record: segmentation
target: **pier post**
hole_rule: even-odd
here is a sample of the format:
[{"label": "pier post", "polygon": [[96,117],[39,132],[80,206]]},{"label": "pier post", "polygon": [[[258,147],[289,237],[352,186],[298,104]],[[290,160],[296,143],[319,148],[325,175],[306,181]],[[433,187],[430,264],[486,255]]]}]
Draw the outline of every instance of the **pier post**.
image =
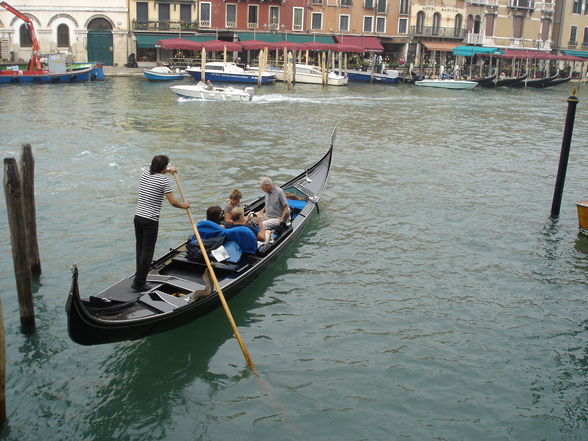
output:
[{"label": "pier post", "polygon": [[38,244],[36,221],[36,211],[34,189],[34,161],[31,144],[23,144],[21,155],[21,164],[22,188],[24,208],[25,230],[27,234],[27,253],[32,275],[37,276],[41,274],[41,267]]},{"label": "pier post", "polygon": [[29,332],[35,329],[35,325],[34,310],[32,298],[32,276],[27,254],[27,235],[25,230],[24,209],[21,178],[15,158],[4,158],[4,187],[10,231],[10,235],[16,283],[19,302],[21,325],[23,332]]},{"label": "pier post", "polygon": [[576,96],[576,89],[575,86],[572,90],[572,95],[567,98],[568,106],[565,124],[562,144],[559,164],[551,211],[551,218],[556,219],[559,217],[561,202],[565,180],[569,155],[574,122],[577,105],[579,101]]},{"label": "pier post", "polygon": [[4,327],[3,318],[3,310],[1,300],[0,301],[0,425],[1,427],[7,418],[6,413],[5,389],[6,379],[5,347]]}]

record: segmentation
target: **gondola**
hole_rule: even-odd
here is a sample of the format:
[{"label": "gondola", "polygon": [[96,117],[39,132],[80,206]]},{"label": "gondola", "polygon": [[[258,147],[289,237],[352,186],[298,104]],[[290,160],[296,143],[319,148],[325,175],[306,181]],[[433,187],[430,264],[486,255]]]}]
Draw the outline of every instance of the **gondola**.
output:
[{"label": "gondola", "polygon": [[[66,306],[69,336],[73,341],[83,345],[91,345],[138,339],[185,325],[217,309],[221,303],[218,295],[207,281],[205,261],[190,260],[186,254],[186,241],[152,263],[147,279],[150,289],[145,292],[136,292],[131,289],[133,275],[124,278],[105,290],[86,299],[80,297],[78,282],[78,269],[76,265],[72,266],[72,283]],[[287,195],[291,213],[291,220],[279,234],[269,243],[257,250],[256,254],[243,254],[237,263],[217,262],[211,257],[211,262],[220,286],[227,300],[238,294],[264,271],[270,267],[300,235],[304,227],[318,209],[318,205],[328,178],[331,165],[335,132],[334,130],[329,150],[316,164],[281,186]],[[261,197],[246,206],[246,211],[258,211],[263,207],[265,198]]]},{"label": "gondola", "polygon": [[505,86],[510,87],[516,87],[522,85],[523,81],[527,78],[528,74],[526,71],[525,73],[515,78],[508,78],[500,79],[496,80],[495,85],[495,87]]},{"label": "gondola", "polygon": [[528,87],[541,88],[545,87],[545,85],[559,77],[559,69],[555,74],[549,77],[531,79],[527,79],[518,84],[512,87]]},{"label": "gondola", "polygon": [[476,82],[482,87],[494,87],[494,83],[497,76],[497,75],[496,71],[493,75],[486,77],[477,79],[473,79],[470,81],[474,81]]},{"label": "gondola", "polygon": [[548,83],[547,83],[542,87],[550,87],[567,82],[571,80],[573,75],[571,71],[570,71],[569,75],[565,77],[559,78],[552,80]]}]

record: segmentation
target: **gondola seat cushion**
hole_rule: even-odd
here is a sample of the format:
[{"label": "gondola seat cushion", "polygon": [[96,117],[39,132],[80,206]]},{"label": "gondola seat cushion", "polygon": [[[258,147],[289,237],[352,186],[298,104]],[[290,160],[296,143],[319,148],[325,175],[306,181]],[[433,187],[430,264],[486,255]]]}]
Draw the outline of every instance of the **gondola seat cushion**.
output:
[{"label": "gondola seat cushion", "polygon": [[237,226],[239,227],[234,227],[225,231],[226,241],[235,241],[240,247],[243,252],[251,254],[255,254],[257,250],[257,239],[254,233],[248,228],[244,226]]}]

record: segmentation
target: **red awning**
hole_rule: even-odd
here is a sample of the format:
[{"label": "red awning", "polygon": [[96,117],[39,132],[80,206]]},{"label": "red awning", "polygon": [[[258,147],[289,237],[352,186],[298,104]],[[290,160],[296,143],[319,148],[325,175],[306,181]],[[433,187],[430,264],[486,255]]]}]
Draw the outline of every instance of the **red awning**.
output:
[{"label": "red awning", "polygon": [[203,47],[208,51],[224,51],[225,46],[227,51],[239,51],[243,49],[241,43],[227,41],[217,40],[208,41],[202,42]]},{"label": "red awning", "polygon": [[427,50],[432,51],[448,52],[452,52],[455,47],[460,46],[461,43],[457,43],[437,41],[423,41],[421,42]]},{"label": "red awning", "polygon": [[308,50],[319,51],[327,51],[333,49],[334,44],[330,43],[310,42],[306,43],[305,44],[305,45]]},{"label": "red awning", "polygon": [[288,50],[307,50],[309,49],[307,45],[308,44],[287,41],[283,41],[283,42],[276,43],[277,47],[281,48],[285,48]]},{"label": "red awning", "polygon": [[192,50],[199,50],[203,47],[202,43],[184,39],[180,38],[173,39],[164,39],[157,41],[157,45],[164,49],[169,49]]},{"label": "red awning", "polygon": [[280,42],[267,42],[255,40],[248,40],[240,42],[243,50],[255,50],[267,48],[271,50],[275,50],[277,48],[281,48]]},{"label": "red awning", "polygon": [[384,48],[377,37],[371,36],[334,36],[335,40],[339,43],[358,47],[362,48],[364,52],[380,52],[384,51]]},{"label": "red awning", "polygon": [[347,44],[338,43],[333,45],[333,50],[336,52],[361,53],[365,52],[363,51],[365,50],[361,47],[348,44]]}]

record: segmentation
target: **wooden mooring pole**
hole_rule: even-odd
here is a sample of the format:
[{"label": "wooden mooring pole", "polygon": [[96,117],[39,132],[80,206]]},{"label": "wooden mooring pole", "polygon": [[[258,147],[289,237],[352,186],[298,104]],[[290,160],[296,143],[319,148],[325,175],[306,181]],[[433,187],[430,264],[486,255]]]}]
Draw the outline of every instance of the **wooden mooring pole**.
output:
[{"label": "wooden mooring pole", "polygon": [[41,267],[37,236],[35,196],[34,193],[34,161],[31,144],[23,144],[21,155],[21,170],[25,225],[25,229],[27,236],[27,254],[32,275],[38,277],[41,273]]},{"label": "wooden mooring pole", "polygon": [[25,229],[25,218],[22,186],[21,179],[16,159],[12,158],[4,158],[4,187],[10,231],[10,235],[17,290],[19,302],[21,325],[23,332],[30,332],[34,330],[35,326],[34,308],[32,298],[32,279],[31,270],[27,254],[27,235]]},{"label": "wooden mooring pole", "polygon": [[566,120],[565,124],[558,171],[552,204],[551,213],[551,218],[556,220],[559,216],[561,203],[566,174],[572,136],[576,109],[579,100],[576,96],[576,90],[575,86],[572,90],[572,95],[567,98],[568,106]]},{"label": "wooden mooring pole", "polygon": [[0,299],[0,426],[7,420],[6,411],[5,390],[6,374],[5,351],[4,325],[3,320],[3,312],[2,303]]}]

